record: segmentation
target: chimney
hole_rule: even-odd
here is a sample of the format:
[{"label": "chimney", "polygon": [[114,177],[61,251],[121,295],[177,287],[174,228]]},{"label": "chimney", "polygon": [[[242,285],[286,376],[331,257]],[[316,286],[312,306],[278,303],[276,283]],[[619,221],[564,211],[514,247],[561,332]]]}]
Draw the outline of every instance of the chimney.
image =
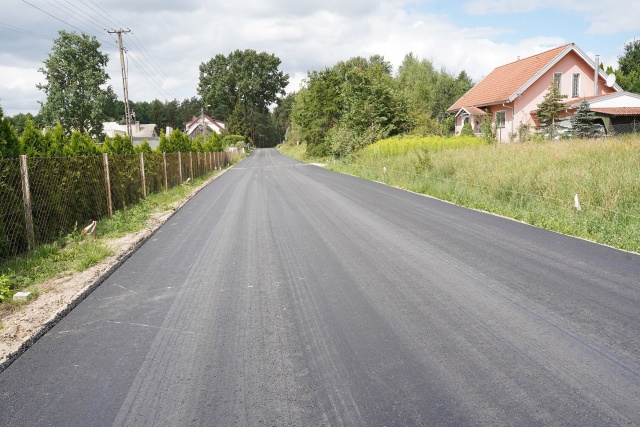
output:
[{"label": "chimney", "polygon": [[134,132],[137,134],[140,133],[140,123],[141,122],[137,121],[135,123],[135,128]]},{"label": "chimney", "polygon": [[594,57],[596,58],[595,63],[594,82],[594,95],[598,95],[598,88],[599,68],[599,54]]}]

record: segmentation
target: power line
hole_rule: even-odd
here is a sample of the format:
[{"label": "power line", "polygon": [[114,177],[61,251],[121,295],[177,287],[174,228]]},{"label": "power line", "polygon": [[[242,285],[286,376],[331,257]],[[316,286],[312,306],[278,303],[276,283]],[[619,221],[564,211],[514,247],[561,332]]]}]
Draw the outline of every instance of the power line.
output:
[{"label": "power line", "polygon": [[[104,27],[114,27],[110,24],[116,24],[114,28],[127,28],[127,30],[120,30],[125,34],[132,31],[128,27],[124,26],[112,15],[102,8],[92,0],[78,0],[81,5],[75,5],[68,0],[62,0],[70,6],[62,4],[60,0],[42,0],[51,7],[62,12],[79,23],[100,33],[106,32],[113,38],[113,32],[105,29]],[[150,54],[137,36],[133,34],[133,38],[129,38],[131,44],[139,54],[139,59],[134,55],[127,55],[137,68],[150,83],[161,98],[186,98],[182,91],[174,85],[158,63]],[[21,1],[83,34],[89,33],[46,10],[26,0]],[[118,49],[118,40],[114,38],[108,41],[92,34],[105,45]],[[14,27],[8,29],[25,34],[50,40],[51,38]],[[131,52],[130,46],[124,46]],[[54,5],[52,1],[58,5]],[[102,28],[98,28],[96,24]]]},{"label": "power line", "polygon": [[[176,98],[180,98],[181,96],[180,90],[171,83],[170,79],[158,64],[155,60],[148,52],[132,31],[132,33],[136,40],[130,39],[133,45],[137,47],[141,55],[151,64],[151,68],[148,70],[150,74],[153,74],[161,85],[164,83],[160,75],[164,76],[166,82],[169,87],[167,88],[170,93]],[[157,71],[158,73],[154,72]]]},{"label": "power line", "polygon": [[[87,34],[88,32],[83,30],[76,26],[67,22],[60,18],[44,10],[39,7],[32,4],[25,0],[21,0],[25,3],[40,11],[53,18],[79,31],[83,34]],[[94,35],[94,37],[106,44],[111,46],[117,48],[117,46],[108,41],[106,41]],[[45,0],[50,6],[52,4]]]},{"label": "power line", "polygon": [[[114,23],[115,20],[116,27],[118,27],[125,28],[126,26],[117,21],[114,17],[107,12],[98,5],[91,0],[87,0],[91,3],[101,11],[113,20],[113,21],[110,22]],[[90,7],[86,5],[83,0],[80,0],[81,3],[85,4],[85,6]],[[108,17],[107,20],[111,20]],[[92,10],[96,11],[93,9],[92,9]]]},{"label": "power line", "polygon": [[[106,31],[106,26],[104,26],[102,22],[99,21],[92,16],[87,13],[79,8],[77,8],[78,12],[82,13],[84,15],[90,20],[99,25],[102,26],[101,31]],[[66,3],[73,7],[76,7],[70,1],[66,0],[64,0]],[[53,0],[57,3],[59,3],[58,0]]]},{"label": "power line", "polygon": [[49,40],[55,40],[50,37],[46,36],[36,33],[20,28],[6,24],[0,22],[0,26],[3,27],[8,30],[20,33],[27,35],[44,39]]},{"label": "power line", "polygon": [[128,54],[127,58],[131,60],[136,67],[143,75],[152,86],[156,92],[161,97],[167,98],[163,94],[158,88],[162,86],[160,81],[153,81],[153,77],[148,72],[135,58]]}]

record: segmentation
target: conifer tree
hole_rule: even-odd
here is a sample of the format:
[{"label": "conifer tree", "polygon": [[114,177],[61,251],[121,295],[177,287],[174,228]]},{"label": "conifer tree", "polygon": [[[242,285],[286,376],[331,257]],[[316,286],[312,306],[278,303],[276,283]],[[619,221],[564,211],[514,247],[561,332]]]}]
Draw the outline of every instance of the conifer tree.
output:
[{"label": "conifer tree", "polygon": [[0,106],[0,159],[5,158],[15,158],[22,154],[22,149],[20,141],[9,119],[10,118],[3,118],[3,111]]},{"label": "conifer tree", "polygon": [[552,81],[544,98],[542,103],[538,104],[537,115],[541,130],[551,139],[558,135],[558,127],[557,122],[564,116],[562,114],[566,107],[562,100],[568,96],[562,95],[557,85]]},{"label": "conifer tree", "polygon": [[594,123],[595,115],[591,110],[589,104],[585,99],[580,104],[578,109],[572,117],[571,120],[574,134],[580,138],[594,138],[598,132],[598,127]]}]

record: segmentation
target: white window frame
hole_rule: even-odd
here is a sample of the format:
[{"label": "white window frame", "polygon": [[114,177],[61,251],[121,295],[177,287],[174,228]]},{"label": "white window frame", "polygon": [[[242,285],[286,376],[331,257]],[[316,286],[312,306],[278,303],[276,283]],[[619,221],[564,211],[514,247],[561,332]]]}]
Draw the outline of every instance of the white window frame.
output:
[{"label": "white window frame", "polygon": [[553,81],[556,85],[560,93],[562,93],[562,73],[557,72],[559,73],[553,73]]},{"label": "white window frame", "polygon": [[581,73],[573,73],[572,80],[572,98],[575,98],[580,97]]},{"label": "white window frame", "polygon": [[[506,110],[499,110],[501,111],[496,111],[495,115],[495,119],[496,127],[500,128],[504,128],[506,124]],[[502,118],[500,121],[500,116],[502,116]]]}]

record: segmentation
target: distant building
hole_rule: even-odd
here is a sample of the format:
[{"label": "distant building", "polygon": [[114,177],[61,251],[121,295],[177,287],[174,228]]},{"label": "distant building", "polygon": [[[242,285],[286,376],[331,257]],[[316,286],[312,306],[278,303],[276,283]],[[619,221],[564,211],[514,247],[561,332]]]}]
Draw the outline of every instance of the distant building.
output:
[{"label": "distant building", "polygon": [[[159,138],[157,133],[155,124],[141,124],[138,120],[134,123],[132,123],[132,141],[134,146],[139,145],[146,140],[152,148],[156,149],[159,144]],[[127,125],[121,125],[115,122],[107,122],[103,124],[103,132],[107,137],[114,138],[116,135],[127,136]]]},{"label": "distant building", "polygon": [[194,117],[192,120],[185,124],[185,131],[190,139],[194,139],[198,136],[203,134],[203,123],[206,128],[206,132],[209,133],[214,132],[220,134],[225,130],[225,124],[221,121],[210,117],[204,114],[204,120],[202,115],[197,116],[199,117]]}]

